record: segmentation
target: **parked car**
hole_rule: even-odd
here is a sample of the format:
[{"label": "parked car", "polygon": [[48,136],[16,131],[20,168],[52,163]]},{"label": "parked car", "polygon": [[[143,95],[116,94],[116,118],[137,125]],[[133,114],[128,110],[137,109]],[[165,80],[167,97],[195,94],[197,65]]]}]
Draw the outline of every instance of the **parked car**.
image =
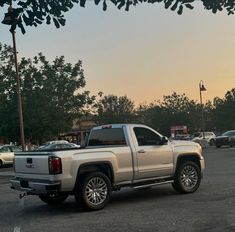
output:
[{"label": "parked car", "polygon": [[0,147],[0,167],[5,166],[3,165],[13,164],[14,152],[19,152],[23,150],[19,147],[14,145],[3,145],[1,146]]},{"label": "parked car", "polygon": [[61,149],[76,148],[80,148],[80,146],[76,144],[72,143],[71,143],[65,142],[67,143],[51,143],[41,146],[35,150],[56,150]]},{"label": "parked car", "polygon": [[188,134],[178,134],[176,135],[175,136],[175,137],[171,139],[174,140],[190,140],[190,135]]},{"label": "parked car", "polygon": [[231,130],[229,131],[228,131],[222,134],[222,135],[215,138],[215,144],[217,148],[221,148],[220,147],[225,145],[233,147],[231,146],[235,146],[235,130]]},{"label": "parked car", "polygon": [[205,139],[208,143],[208,144],[213,145],[215,144],[215,140],[216,136],[214,132],[198,132],[194,134],[192,140],[193,142],[197,142],[197,143],[201,144],[201,143],[203,139],[204,137]]}]

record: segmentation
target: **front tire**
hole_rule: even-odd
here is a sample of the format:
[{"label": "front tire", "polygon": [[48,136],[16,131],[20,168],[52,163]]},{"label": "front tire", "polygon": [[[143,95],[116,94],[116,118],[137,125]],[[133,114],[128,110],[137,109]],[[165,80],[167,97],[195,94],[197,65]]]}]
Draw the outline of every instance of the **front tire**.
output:
[{"label": "front tire", "polygon": [[39,198],[44,202],[51,205],[55,205],[60,204],[66,200],[68,196],[68,194],[64,193],[56,193],[54,194],[49,194],[43,195],[39,195]]},{"label": "front tire", "polygon": [[110,179],[103,173],[101,172],[95,172],[89,174],[85,176],[84,180],[81,180],[81,182],[77,187],[75,191],[75,198],[78,203],[82,203],[85,207],[91,210],[98,210],[103,208],[107,204],[110,199],[111,193],[112,191]]},{"label": "front tire", "polygon": [[200,170],[198,166],[195,162],[189,161],[185,161],[180,164],[178,171],[176,171],[174,182],[172,184],[173,188],[177,191],[181,193],[191,193],[195,192],[198,188],[200,184],[201,180],[201,174]]}]

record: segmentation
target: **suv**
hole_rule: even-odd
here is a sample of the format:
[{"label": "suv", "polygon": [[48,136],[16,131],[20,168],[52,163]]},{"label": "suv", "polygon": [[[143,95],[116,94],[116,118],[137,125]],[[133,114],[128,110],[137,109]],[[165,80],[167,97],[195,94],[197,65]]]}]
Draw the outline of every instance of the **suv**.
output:
[{"label": "suv", "polygon": [[205,139],[211,146],[215,144],[215,140],[216,134],[215,136],[214,132],[198,132],[194,134],[193,137],[192,141],[195,142],[199,143],[200,145],[202,142],[203,138],[205,138]]}]

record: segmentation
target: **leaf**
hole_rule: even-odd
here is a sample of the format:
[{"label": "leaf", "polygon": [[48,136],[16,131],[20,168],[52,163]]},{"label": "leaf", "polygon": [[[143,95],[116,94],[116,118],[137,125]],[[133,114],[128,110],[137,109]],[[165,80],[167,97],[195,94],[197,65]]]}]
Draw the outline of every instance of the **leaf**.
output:
[{"label": "leaf", "polygon": [[47,15],[46,19],[46,23],[49,24],[51,23],[51,19],[50,15]]},{"label": "leaf", "polygon": [[97,5],[98,5],[100,1],[101,0],[94,0],[96,6]]},{"label": "leaf", "polygon": [[80,0],[80,5],[81,7],[85,7],[86,0]]},{"label": "leaf", "polygon": [[35,21],[37,24],[42,24],[42,20],[41,22],[40,20],[36,18]]},{"label": "leaf", "polygon": [[131,3],[129,0],[127,0],[126,5],[126,6],[125,10],[128,11],[129,11],[129,10]]},{"label": "leaf", "polygon": [[107,5],[106,0],[104,0],[103,3],[103,10],[106,11],[107,9]]},{"label": "leaf", "polygon": [[183,6],[181,4],[177,12],[179,15],[182,15],[183,11]]},{"label": "leaf", "polygon": [[190,4],[185,4],[186,7],[190,9],[195,9],[193,8],[195,7]]},{"label": "leaf", "polygon": [[173,2],[173,0],[167,0],[165,3],[165,8],[168,9],[171,5]]},{"label": "leaf", "polygon": [[118,9],[121,9],[125,4],[125,0],[120,0],[119,2]]},{"label": "leaf", "polygon": [[65,26],[65,23],[67,21],[63,18],[58,18],[59,23],[63,26]]},{"label": "leaf", "polygon": [[178,1],[175,2],[175,3],[171,8],[172,11],[176,10],[176,9],[178,5]]},{"label": "leaf", "polygon": [[54,24],[56,27],[56,28],[60,28],[60,25],[57,19],[55,18],[53,18]]}]

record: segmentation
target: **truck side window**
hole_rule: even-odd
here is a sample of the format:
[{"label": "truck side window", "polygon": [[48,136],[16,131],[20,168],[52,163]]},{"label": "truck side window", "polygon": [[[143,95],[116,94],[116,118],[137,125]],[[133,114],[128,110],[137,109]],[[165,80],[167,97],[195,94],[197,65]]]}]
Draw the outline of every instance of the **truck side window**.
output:
[{"label": "truck side window", "polygon": [[134,130],[138,143],[139,146],[154,146],[159,145],[161,144],[161,140],[160,136],[155,133],[152,131],[146,128],[139,127],[135,127]]},{"label": "truck side window", "polygon": [[110,128],[106,129],[101,129],[92,131],[92,132],[89,139],[88,146],[126,146],[126,142],[124,133],[122,128]]}]

